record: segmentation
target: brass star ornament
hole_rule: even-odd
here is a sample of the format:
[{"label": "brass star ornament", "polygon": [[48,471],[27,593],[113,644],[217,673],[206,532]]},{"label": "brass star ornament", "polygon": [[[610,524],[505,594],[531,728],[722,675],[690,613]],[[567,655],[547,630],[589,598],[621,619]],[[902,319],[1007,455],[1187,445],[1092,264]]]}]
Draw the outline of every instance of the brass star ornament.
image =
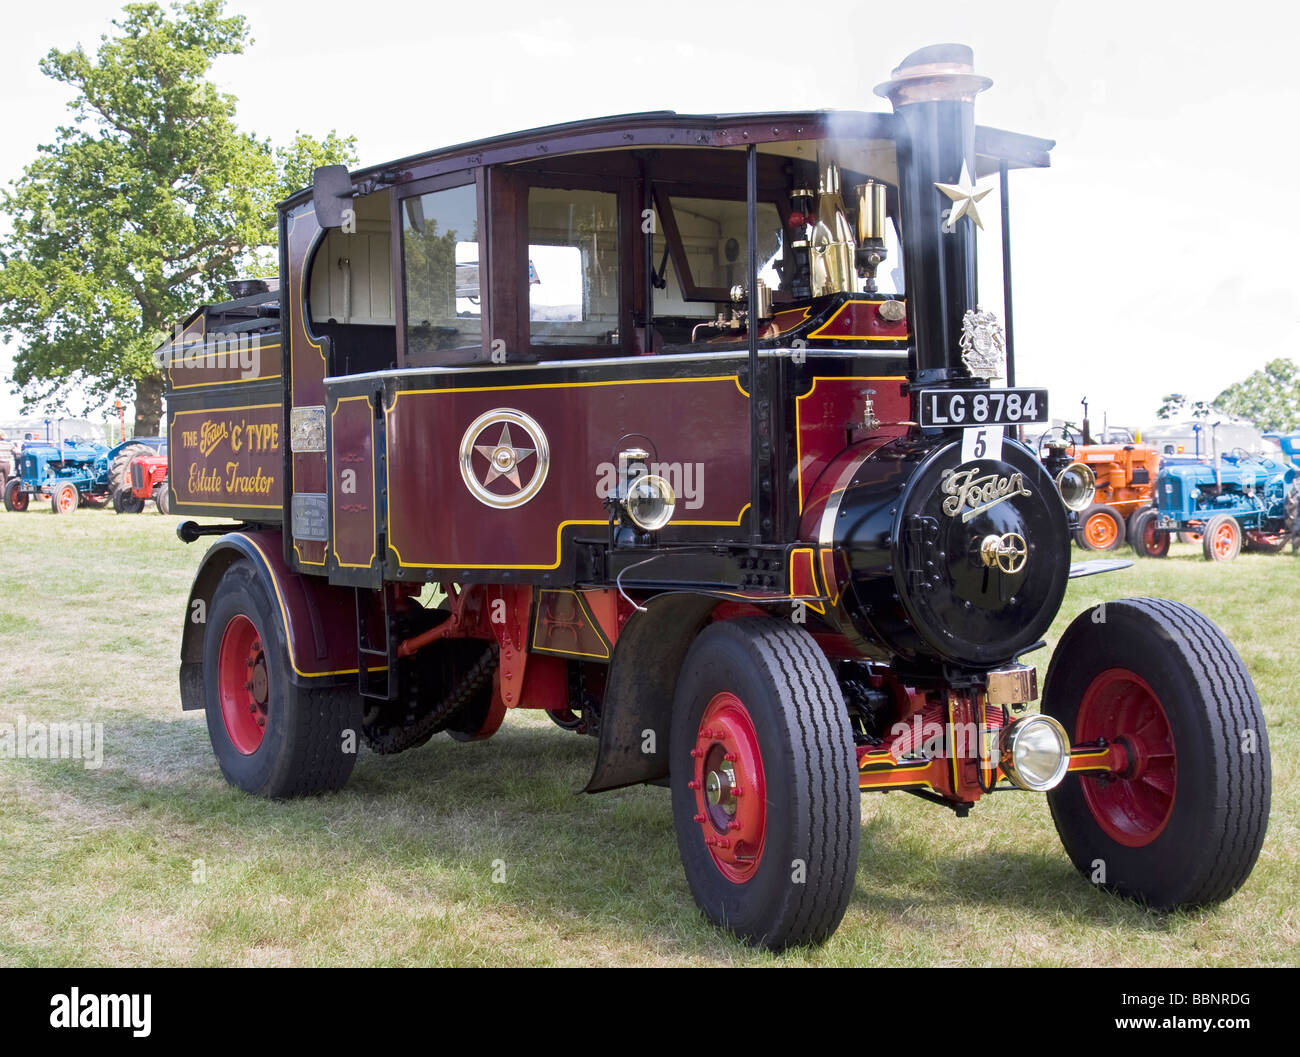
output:
[{"label": "brass star ornament", "polygon": [[945,227],[949,231],[954,230],[957,223],[963,216],[969,216],[975,225],[983,230],[983,225],[978,210],[978,203],[994,189],[991,185],[980,189],[972,180],[964,160],[958,183],[954,184],[935,183],[935,187],[952,201],[953,205]]},{"label": "brass star ornament", "polygon": [[512,442],[508,424],[503,423],[500,436],[495,445],[476,444],[473,448],[487,459],[490,469],[482,484],[486,485],[500,477],[505,477],[517,489],[522,487],[517,465],[530,455],[535,454],[535,449],[531,448],[516,447]]}]

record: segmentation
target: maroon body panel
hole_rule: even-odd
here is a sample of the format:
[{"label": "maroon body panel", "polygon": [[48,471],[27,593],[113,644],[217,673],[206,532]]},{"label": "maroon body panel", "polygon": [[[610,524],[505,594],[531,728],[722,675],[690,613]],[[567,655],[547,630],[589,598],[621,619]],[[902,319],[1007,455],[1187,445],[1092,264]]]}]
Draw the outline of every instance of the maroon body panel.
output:
[{"label": "maroon body panel", "polygon": [[333,473],[331,493],[332,535],[334,559],[339,567],[370,569],[376,557],[376,494],[374,472],[374,405],[369,396],[341,397],[332,409],[330,419],[330,439]]},{"label": "maroon body panel", "polygon": [[[659,469],[678,490],[678,512],[661,538],[670,540],[678,526],[739,526],[749,502],[748,399],[734,374],[702,377],[448,389],[402,390],[386,413],[388,464],[388,542],[400,566],[431,568],[556,569],[562,562],[560,535],[566,526],[586,526],[601,536],[609,518],[602,501],[613,483],[619,450],[641,446],[652,452],[652,470]],[[537,449],[540,438],[549,449],[549,466],[537,493],[518,506],[503,508],[476,496],[461,473],[461,446],[468,445],[469,470],[492,495],[508,495],[511,487],[491,475],[486,457],[475,449],[500,438],[492,412],[501,410],[529,416],[545,436],[520,443],[524,435],[517,426],[510,439],[522,449]],[[537,453],[520,459],[520,485],[525,487],[540,470]],[[485,415],[489,424],[471,438],[466,432]]]},{"label": "maroon body panel", "polygon": [[[175,410],[169,414],[171,502],[178,513],[229,516],[246,511],[252,516],[278,520],[282,506],[283,410],[281,403],[256,403]],[[237,399],[240,393],[230,392],[223,394]]]},{"label": "maroon body panel", "polygon": [[[905,434],[908,428],[902,424],[909,416],[910,405],[904,390],[905,378],[895,375],[857,375],[844,377],[814,377],[808,390],[795,400],[796,414],[799,510],[804,512],[814,486],[829,465],[849,444],[871,436],[886,439]],[[869,432],[863,427],[867,399],[871,399],[875,418],[887,424]]]}]

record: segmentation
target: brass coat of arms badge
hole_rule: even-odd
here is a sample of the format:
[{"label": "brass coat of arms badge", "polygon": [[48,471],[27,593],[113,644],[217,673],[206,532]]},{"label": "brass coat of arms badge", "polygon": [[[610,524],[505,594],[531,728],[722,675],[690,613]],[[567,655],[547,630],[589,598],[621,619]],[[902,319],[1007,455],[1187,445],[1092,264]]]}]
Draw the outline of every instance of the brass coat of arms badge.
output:
[{"label": "brass coat of arms badge", "polygon": [[1002,328],[993,312],[986,312],[978,307],[965,312],[960,341],[962,360],[972,376],[990,380],[1001,377],[1004,369],[1005,346]]}]

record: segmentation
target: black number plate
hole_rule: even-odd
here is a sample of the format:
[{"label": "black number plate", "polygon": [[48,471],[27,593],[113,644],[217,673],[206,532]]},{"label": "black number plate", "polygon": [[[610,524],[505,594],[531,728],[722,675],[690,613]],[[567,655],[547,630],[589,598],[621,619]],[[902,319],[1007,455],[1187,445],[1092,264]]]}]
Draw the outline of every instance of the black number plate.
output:
[{"label": "black number plate", "polygon": [[990,425],[1046,424],[1049,420],[1047,390],[1043,389],[976,389],[923,390],[920,394],[919,422],[922,427],[962,427]]}]

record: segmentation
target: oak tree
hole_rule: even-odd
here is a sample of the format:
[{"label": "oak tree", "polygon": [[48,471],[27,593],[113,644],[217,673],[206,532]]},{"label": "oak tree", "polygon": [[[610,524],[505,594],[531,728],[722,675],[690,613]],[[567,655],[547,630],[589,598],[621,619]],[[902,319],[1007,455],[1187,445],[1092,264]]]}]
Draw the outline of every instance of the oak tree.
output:
[{"label": "oak tree", "polygon": [[282,149],[236,126],[236,100],[208,80],[216,58],[241,53],[252,41],[244,17],[225,14],[223,0],[189,0],[166,11],[155,3],[129,3],[93,55],[80,47],[50,51],[39,65],[44,74],[72,89],[72,118],[0,198],[11,227],[0,239],[0,326],[18,339],[13,380],[29,405],[65,406],[77,388],[101,405],[116,395],[134,399],[137,435],[157,433],[164,382],[151,354],[172,325],[205,301],[227,299],[222,283],[241,274],[274,272],[275,202],[306,184],[315,165],[355,162],[355,139],[331,132],[321,140],[303,133]]}]

